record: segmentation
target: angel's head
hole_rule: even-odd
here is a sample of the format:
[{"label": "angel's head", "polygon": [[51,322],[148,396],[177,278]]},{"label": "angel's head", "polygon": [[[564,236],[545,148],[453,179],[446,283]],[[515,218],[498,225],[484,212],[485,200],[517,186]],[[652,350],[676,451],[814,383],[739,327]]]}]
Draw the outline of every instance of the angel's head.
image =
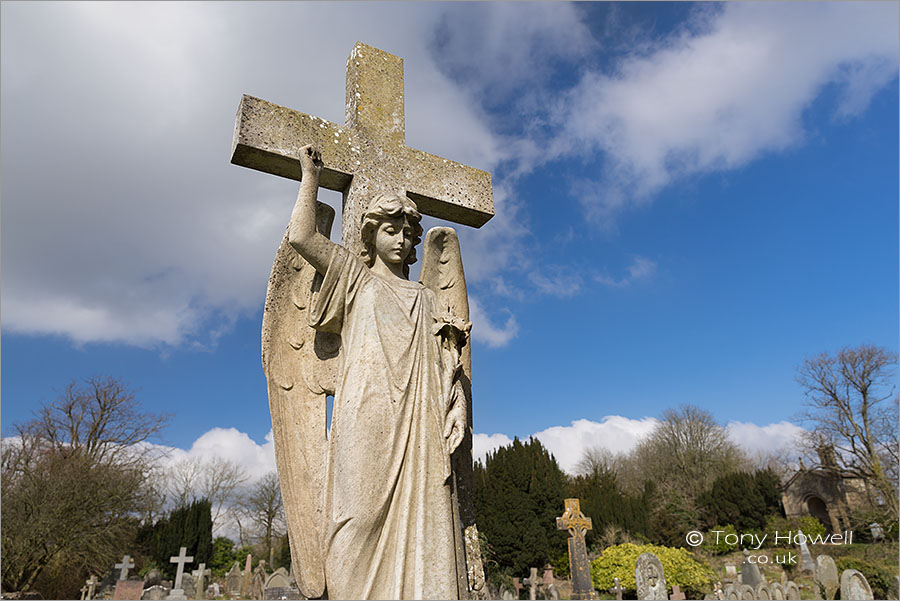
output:
[{"label": "angel's head", "polygon": [[374,264],[376,256],[387,263],[401,264],[405,277],[409,276],[409,266],[417,261],[415,248],[421,240],[423,230],[420,224],[421,216],[414,202],[404,195],[396,194],[382,194],[373,198],[362,218],[361,233],[363,248],[360,254],[366,264],[370,267]]}]

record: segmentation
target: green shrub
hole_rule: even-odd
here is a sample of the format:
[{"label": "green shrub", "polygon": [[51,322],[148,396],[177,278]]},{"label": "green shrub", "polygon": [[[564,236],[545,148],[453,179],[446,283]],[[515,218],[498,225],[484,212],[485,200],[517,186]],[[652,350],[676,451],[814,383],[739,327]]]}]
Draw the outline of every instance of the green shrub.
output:
[{"label": "green shrub", "polygon": [[[805,535],[814,537],[819,536],[825,536],[827,531],[824,525],[817,519],[811,516],[804,516],[797,518],[788,518],[777,515],[773,515],[768,518],[765,531],[766,539],[765,544],[768,546],[785,545],[786,541],[783,537],[787,537],[789,532],[792,537],[796,536],[798,531],[802,531]],[[776,543],[776,531],[781,538]]]},{"label": "green shrub", "polygon": [[[730,544],[724,541],[726,536],[731,540],[737,540],[731,536],[738,537],[738,533],[733,525],[729,524],[725,526],[717,525],[709,530],[704,540],[703,548],[713,554],[718,555],[730,553],[740,546],[736,543]],[[714,531],[718,531],[718,538]]]},{"label": "green shrub", "polygon": [[851,557],[840,557],[835,562],[839,573],[843,573],[845,569],[854,569],[860,571],[866,578],[872,590],[875,599],[888,599],[888,596],[894,586],[894,578],[890,571],[881,567],[866,561]]},{"label": "green shrub", "polygon": [[635,545],[630,542],[606,548],[600,557],[591,562],[591,574],[594,587],[600,590],[607,590],[613,586],[613,578],[618,577],[622,588],[636,590],[635,573],[635,566],[638,556],[647,552],[655,554],[662,564],[669,589],[674,585],[678,585],[691,598],[701,598],[713,581],[714,575],[709,566],[696,560],[688,550],[654,545]]}]

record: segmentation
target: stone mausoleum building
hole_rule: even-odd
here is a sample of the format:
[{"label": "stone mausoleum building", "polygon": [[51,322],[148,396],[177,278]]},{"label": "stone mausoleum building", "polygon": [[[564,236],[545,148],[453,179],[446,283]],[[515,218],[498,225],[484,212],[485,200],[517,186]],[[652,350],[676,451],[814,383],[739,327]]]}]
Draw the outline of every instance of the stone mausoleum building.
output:
[{"label": "stone mausoleum building", "polygon": [[787,517],[798,517],[810,515],[816,518],[825,526],[829,533],[852,529],[850,523],[850,514],[854,509],[874,506],[877,502],[875,493],[862,479],[841,474],[837,464],[833,447],[827,446],[818,449],[820,465],[809,469],[805,468],[801,460],[800,468],[783,486],[783,504]]}]

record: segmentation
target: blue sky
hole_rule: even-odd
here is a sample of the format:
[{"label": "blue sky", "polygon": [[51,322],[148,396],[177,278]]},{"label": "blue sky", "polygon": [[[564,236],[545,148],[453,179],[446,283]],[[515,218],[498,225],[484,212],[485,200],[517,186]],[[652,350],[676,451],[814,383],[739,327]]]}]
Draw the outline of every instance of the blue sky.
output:
[{"label": "blue sky", "polygon": [[794,369],[807,356],[867,342],[898,349],[898,5],[894,3],[537,3],[515,4],[251,3],[2,3],[2,15],[2,421],[3,435],[71,381],[97,374],[117,376],[136,389],[146,407],[175,415],[164,442],[187,454],[220,453],[260,470],[271,461],[270,422],[259,354],[259,328],[269,269],[296,195],[297,184],[229,164],[233,117],[243,92],[337,122],[343,122],[345,60],[357,39],[405,58],[407,145],[492,171],[497,216],[479,231],[459,226],[472,303],[475,424],[480,450],[515,436],[539,435],[568,467],[588,445],[627,451],[665,409],[692,402],[709,410],[751,451],[784,446],[799,430],[788,423],[802,407]]}]

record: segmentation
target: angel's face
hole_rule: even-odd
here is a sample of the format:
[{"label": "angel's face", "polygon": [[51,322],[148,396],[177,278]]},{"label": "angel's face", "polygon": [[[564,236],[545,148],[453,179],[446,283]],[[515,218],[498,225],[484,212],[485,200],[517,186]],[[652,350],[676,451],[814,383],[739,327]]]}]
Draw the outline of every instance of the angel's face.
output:
[{"label": "angel's face", "polygon": [[386,263],[393,264],[402,264],[406,259],[412,247],[414,233],[405,216],[400,216],[387,219],[380,223],[376,231],[374,243],[376,255]]}]

